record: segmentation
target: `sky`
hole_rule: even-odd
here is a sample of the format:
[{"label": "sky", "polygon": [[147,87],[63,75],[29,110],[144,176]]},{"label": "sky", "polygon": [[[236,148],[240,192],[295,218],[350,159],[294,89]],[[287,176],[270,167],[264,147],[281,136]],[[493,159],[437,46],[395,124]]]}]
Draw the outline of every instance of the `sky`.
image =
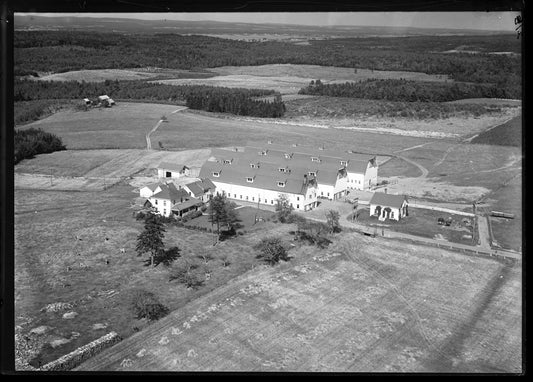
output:
[{"label": "sky", "polygon": [[515,28],[514,19],[520,12],[294,12],[272,13],[265,12],[249,13],[226,13],[218,12],[216,13],[60,13],[21,13],[18,15],[58,16],[105,17],[114,17],[150,20],[176,20],[199,21],[205,20],[229,22],[294,24],[319,26],[338,25],[361,26],[382,26],[405,27],[462,29],[472,29],[514,32]]}]

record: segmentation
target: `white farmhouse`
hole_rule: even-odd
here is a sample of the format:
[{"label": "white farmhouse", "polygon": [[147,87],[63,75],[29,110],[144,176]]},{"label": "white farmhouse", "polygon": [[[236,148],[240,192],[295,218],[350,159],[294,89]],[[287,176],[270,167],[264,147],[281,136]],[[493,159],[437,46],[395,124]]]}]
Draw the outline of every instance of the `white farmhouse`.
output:
[{"label": "white farmhouse", "polygon": [[388,219],[399,221],[402,218],[408,216],[408,201],[406,195],[396,195],[379,192],[375,192],[370,201],[370,216],[377,216],[380,221]]},{"label": "white farmhouse", "polygon": [[168,217],[171,215],[173,206],[178,203],[181,203],[190,199],[190,197],[185,190],[182,189],[178,190],[174,184],[170,183],[171,184],[164,184],[160,186],[160,190],[148,198],[148,200],[155,213],[163,216]]},{"label": "white farmhouse", "polygon": [[179,178],[183,176],[190,176],[190,171],[189,167],[184,165],[168,162],[161,162],[157,168],[158,170],[158,178]]}]

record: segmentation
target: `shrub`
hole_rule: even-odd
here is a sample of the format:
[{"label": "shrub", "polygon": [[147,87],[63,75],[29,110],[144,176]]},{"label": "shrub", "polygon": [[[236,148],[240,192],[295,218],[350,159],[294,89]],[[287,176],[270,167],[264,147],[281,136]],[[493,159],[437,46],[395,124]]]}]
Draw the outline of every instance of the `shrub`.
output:
[{"label": "shrub", "polygon": [[161,304],[157,298],[153,293],[143,290],[135,291],[131,301],[131,307],[134,313],[138,319],[145,318],[149,320],[157,320],[165,316],[169,313],[169,309],[165,306]]},{"label": "shrub", "polygon": [[260,252],[257,257],[262,259],[267,262],[273,265],[277,263],[281,260],[287,261],[289,258],[286,250],[282,243],[281,239],[278,237],[270,237],[264,238],[254,248]]},{"label": "shrub", "polygon": [[[154,266],[156,266],[162,263],[162,264],[166,266],[170,266],[170,264],[180,257],[180,251],[179,247],[175,246],[168,249],[169,250],[164,250],[155,255],[153,260],[154,262]],[[151,263],[151,259],[147,259],[146,261],[145,259],[145,265],[150,265]]]},{"label": "shrub", "polygon": [[191,288],[197,288],[201,286],[205,282],[205,278],[206,268],[205,264],[197,259],[185,258],[181,258],[173,264],[169,272],[169,281],[177,280],[178,282],[183,283],[186,287]]}]

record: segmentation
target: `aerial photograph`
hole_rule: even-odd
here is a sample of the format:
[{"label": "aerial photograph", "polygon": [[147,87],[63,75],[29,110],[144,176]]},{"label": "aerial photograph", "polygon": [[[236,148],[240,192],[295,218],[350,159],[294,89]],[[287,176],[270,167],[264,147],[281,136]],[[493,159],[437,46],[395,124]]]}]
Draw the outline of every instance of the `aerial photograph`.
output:
[{"label": "aerial photograph", "polygon": [[14,351],[16,372],[91,373],[95,372],[370,373],[524,374],[522,227],[523,164],[522,103],[523,96],[522,19],[521,11],[461,12],[341,12],[292,12],[14,13],[13,41],[14,181]]}]

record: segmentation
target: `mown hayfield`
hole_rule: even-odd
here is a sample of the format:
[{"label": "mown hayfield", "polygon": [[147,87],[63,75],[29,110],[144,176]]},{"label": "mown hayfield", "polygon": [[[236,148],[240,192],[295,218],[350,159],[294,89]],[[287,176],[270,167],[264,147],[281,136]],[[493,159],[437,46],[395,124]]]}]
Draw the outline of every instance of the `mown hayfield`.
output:
[{"label": "mown hayfield", "polygon": [[[161,302],[173,310],[219,286],[259,264],[252,247],[264,235],[277,233],[285,236],[289,226],[275,226],[271,223],[261,222],[246,228],[246,234],[220,243],[213,247],[213,234],[172,226],[167,227],[165,241],[166,247],[179,246],[182,256],[194,258],[206,254],[210,259],[207,265],[211,276],[199,290],[188,289],[177,281],[169,282],[169,271],[162,265],[152,269],[144,265],[148,256],[138,257],[135,251],[136,238],[142,229],[142,222],[134,219],[131,203],[138,194],[134,188],[126,184],[118,184],[104,192],[81,192],[30,190],[15,190],[15,323],[17,331],[28,338],[21,348],[30,347],[33,351],[23,352],[24,361],[31,362],[34,366],[51,361],[113,330],[126,337],[149,324],[146,320],[137,320],[130,308],[130,297],[133,289],[144,289],[154,293]],[[46,306],[56,303],[69,304],[56,311],[45,311]],[[32,329],[47,327],[44,333],[31,333]],[[74,317],[63,318],[63,314],[72,312]],[[226,265],[221,261],[225,256]]]},{"label": "mown hayfield", "polygon": [[39,174],[68,177],[108,177],[113,178],[128,177],[142,172],[153,173],[158,164],[163,161],[187,164],[190,167],[200,167],[209,158],[210,150],[206,149],[179,151],[146,150],[138,149],[106,149],[99,150],[69,150],[39,155],[35,158],[23,160],[15,166],[15,173]]},{"label": "mown hayfield", "polygon": [[100,69],[96,70],[81,70],[50,74],[32,79],[44,81],[69,81],[102,82],[106,80],[140,80],[153,78],[157,76],[157,74],[133,70],[119,69]]},{"label": "mown hayfield", "polygon": [[274,267],[261,267],[190,303],[155,324],[97,355],[74,370],[81,371],[267,371],[396,372],[522,372],[521,313],[521,270],[519,264],[513,267],[488,259],[471,257],[441,250],[390,241],[366,238],[358,234],[341,234],[326,251],[305,247],[292,251],[293,261]]},{"label": "mown hayfield", "polygon": [[[179,106],[157,104],[120,102],[111,108],[97,108],[86,111],[76,111],[72,110],[59,112],[39,121],[25,125],[21,129],[31,128],[41,128],[60,137],[68,149],[109,149],[146,148],[145,136],[157,123],[164,114],[171,124],[177,113],[171,113],[184,108]],[[156,147],[158,142],[151,141]]]},{"label": "mown hayfield", "polygon": [[270,65],[246,66],[228,66],[212,68],[211,71],[227,76],[238,75],[244,75],[264,77],[299,77],[307,80],[307,81],[319,79],[325,83],[333,81],[339,82],[354,81],[359,81],[369,79],[401,79],[423,81],[435,81],[439,82],[452,81],[447,75],[432,75],[420,72],[396,71],[385,71],[357,68],[357,72],[352,68],[322,66],[316,65],[278,64],[268,64]]}]

